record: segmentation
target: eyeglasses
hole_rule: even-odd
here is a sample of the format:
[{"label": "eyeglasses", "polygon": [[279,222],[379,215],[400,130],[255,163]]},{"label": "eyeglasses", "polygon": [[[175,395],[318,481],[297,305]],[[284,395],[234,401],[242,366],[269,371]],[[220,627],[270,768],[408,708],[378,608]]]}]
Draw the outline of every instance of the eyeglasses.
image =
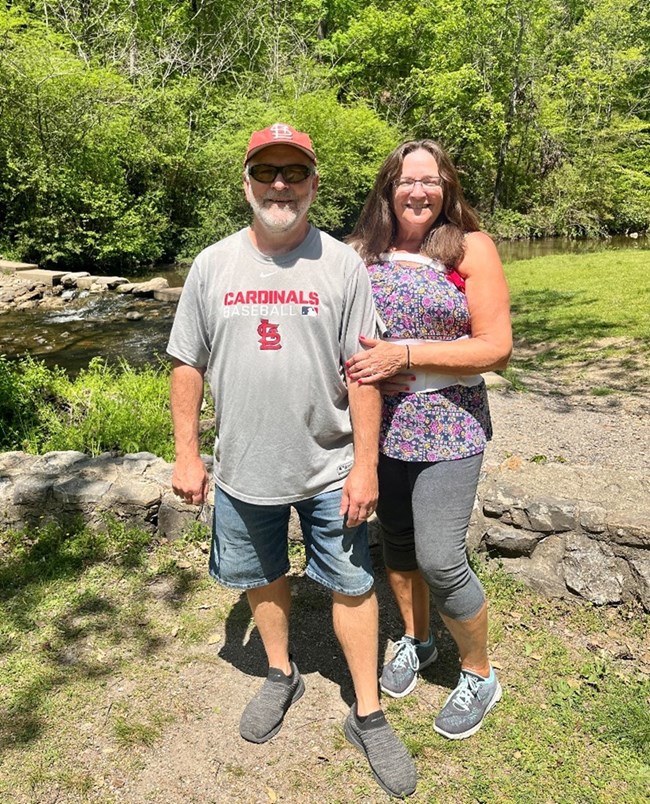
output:
[{"label": "eyeglasses", "polygon": [[416,184],[421,184],[422,188],[426,190],[431,190],[443,186],[443,179],[439,176],[434,177],[426,177],[419,180],[408,177],[403,177],[394,181],[393,183],[396,189],[412,191]]},{"label": "eyeglasses", "polygon": [[266,184],[270,184],[274,182],[280,173],[287,184],[299,183],[305,180],[315,172],[313,168],[309,166],[300,164],[279,166],[264,164],[255,164],[247,168],[247,175],[253,177],[256,181]]}]

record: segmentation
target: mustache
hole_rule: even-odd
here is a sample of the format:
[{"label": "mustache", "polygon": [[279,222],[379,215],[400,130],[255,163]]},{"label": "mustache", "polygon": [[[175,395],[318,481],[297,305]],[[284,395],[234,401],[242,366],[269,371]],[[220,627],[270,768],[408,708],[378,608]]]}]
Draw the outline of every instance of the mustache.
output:
[{"label": "mustache", "polygon": [[287,190],[285,191],[279,191],[271,193],[265,194],[264,199],[266,201],[294,201],[295,197],[291,190]]}]

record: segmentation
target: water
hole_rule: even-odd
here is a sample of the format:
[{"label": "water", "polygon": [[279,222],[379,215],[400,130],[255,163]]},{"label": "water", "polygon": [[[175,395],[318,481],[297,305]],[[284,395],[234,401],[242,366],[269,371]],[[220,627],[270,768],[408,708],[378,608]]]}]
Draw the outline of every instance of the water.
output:
[{"label": "water", "polygon": [[496,244],[503,263],[556,254],[563,254],[568,253],[581,254],[613,249],[650,249],[650,238],[641,236],[637,238],[632,238],[621,235],[605,239],[588,239],[580,240],[565,238],[546,238],[535,240],[502,241]]},{"label": "water", "polygon": [[[93,358],[99,356],[112,363],[124,357],[131,365],[140,366],[167,359],[165,349],[175,310],[173,303],[138,298],[109,291],[103,294],[82,293],[63,308],[55,310],[23,310],[0,315],[0,350],[12,358],[27,353],[42,360],[49,366],[59,365],[74,375]],[[605,240],[548,239],[533,241],[511,241],[498,243],[498,250],[504,262],[560,253],[581,253],[619,248],[650,248],[649,238],[618,237]],[[183,274],[173,266],[160,268],[146,277],[139,277],[134,281],[159,276],[165,277],[173,288],[183,285]],[[141,320],[130,320],[125,316],[130,312],[142,313]]]},{"label": "water", "polygon": [[[135,366],[143,366],[165,358],[165,349],[175,310],[175,304],[147,299],[137,299],[128,295],[109,292],[97,296],[93,294],[79,297],[62,308],[53,310],[29,309],[0,314],[0,351],[13,358],[26,353],[42,360],[48,366],[60,365],[73,375],[86,366],[93,357],[102,357],[112,364],[123,358]],[[126,317],[128,312],[142,314],[142,319],[130,320]]]}]

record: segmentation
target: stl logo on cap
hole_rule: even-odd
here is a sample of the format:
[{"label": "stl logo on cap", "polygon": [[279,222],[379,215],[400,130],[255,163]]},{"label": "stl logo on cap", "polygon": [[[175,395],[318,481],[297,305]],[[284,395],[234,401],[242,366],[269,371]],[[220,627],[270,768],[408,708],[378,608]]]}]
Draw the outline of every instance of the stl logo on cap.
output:
[{"label": "stl logo on cap", "polygon": [[250,139],[245,159],[245,164],[256,153],[267,146],[285,144],[295,148],[307,155],[312,162],[316,164],[316,158],[313,146],[309,134],[299,131],[284,123],[277,122],[262,130],[253,132]]},{"label": "stl logo on cap", "polygon": [[281,123],[276,123],[269,127],[272,135],[275,139],[293,139],[293,130],[288,125]]}]

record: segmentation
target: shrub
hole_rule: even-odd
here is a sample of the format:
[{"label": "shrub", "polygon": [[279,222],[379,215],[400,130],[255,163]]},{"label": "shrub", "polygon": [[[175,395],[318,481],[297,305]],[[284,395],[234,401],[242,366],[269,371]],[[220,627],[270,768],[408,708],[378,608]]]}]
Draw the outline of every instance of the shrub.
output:
[{"label": "shrub", "polygon": [[44,364],[29,357],[25,357],[18,363],[12,363],[5,355],[0,355],[0,449],[7,450],[22,449],[26,438],[37,442],[41,436],[41,421],[40,416],[43,406],[48,404],[54,392],[54,387],[63,374],[62,370],[48,370]]},{"label": "shrub", "polygon": [[117,368],[109,366],[100,358],[96,358],[73,380],[60,376],[56,388],[57,400],[42,410],[42,439],[32,446],[39,451],[74,449],[96,455],[106,451],[130,452],[149,451],[168,460],[173,458],[172,424],[169,408],[169,383],[167,371],[150,366],[136,371],[123,360]]},{"label": "shrub", "polygon": [[173,434],[169,403],[169,378],[167,368],[150,366],[137,370],[122,362],[116,367],[109,366],[100,358],[95,359],[73,380],[60,369],[48,369],[40,362],[28,357],[14,364],[0,357],[0,446],[4,449],[19,449],[39,453],[55,450],[76,450],[96,455],[106,451],[130,452],[149,451],[169,461],[173,459]]}]

